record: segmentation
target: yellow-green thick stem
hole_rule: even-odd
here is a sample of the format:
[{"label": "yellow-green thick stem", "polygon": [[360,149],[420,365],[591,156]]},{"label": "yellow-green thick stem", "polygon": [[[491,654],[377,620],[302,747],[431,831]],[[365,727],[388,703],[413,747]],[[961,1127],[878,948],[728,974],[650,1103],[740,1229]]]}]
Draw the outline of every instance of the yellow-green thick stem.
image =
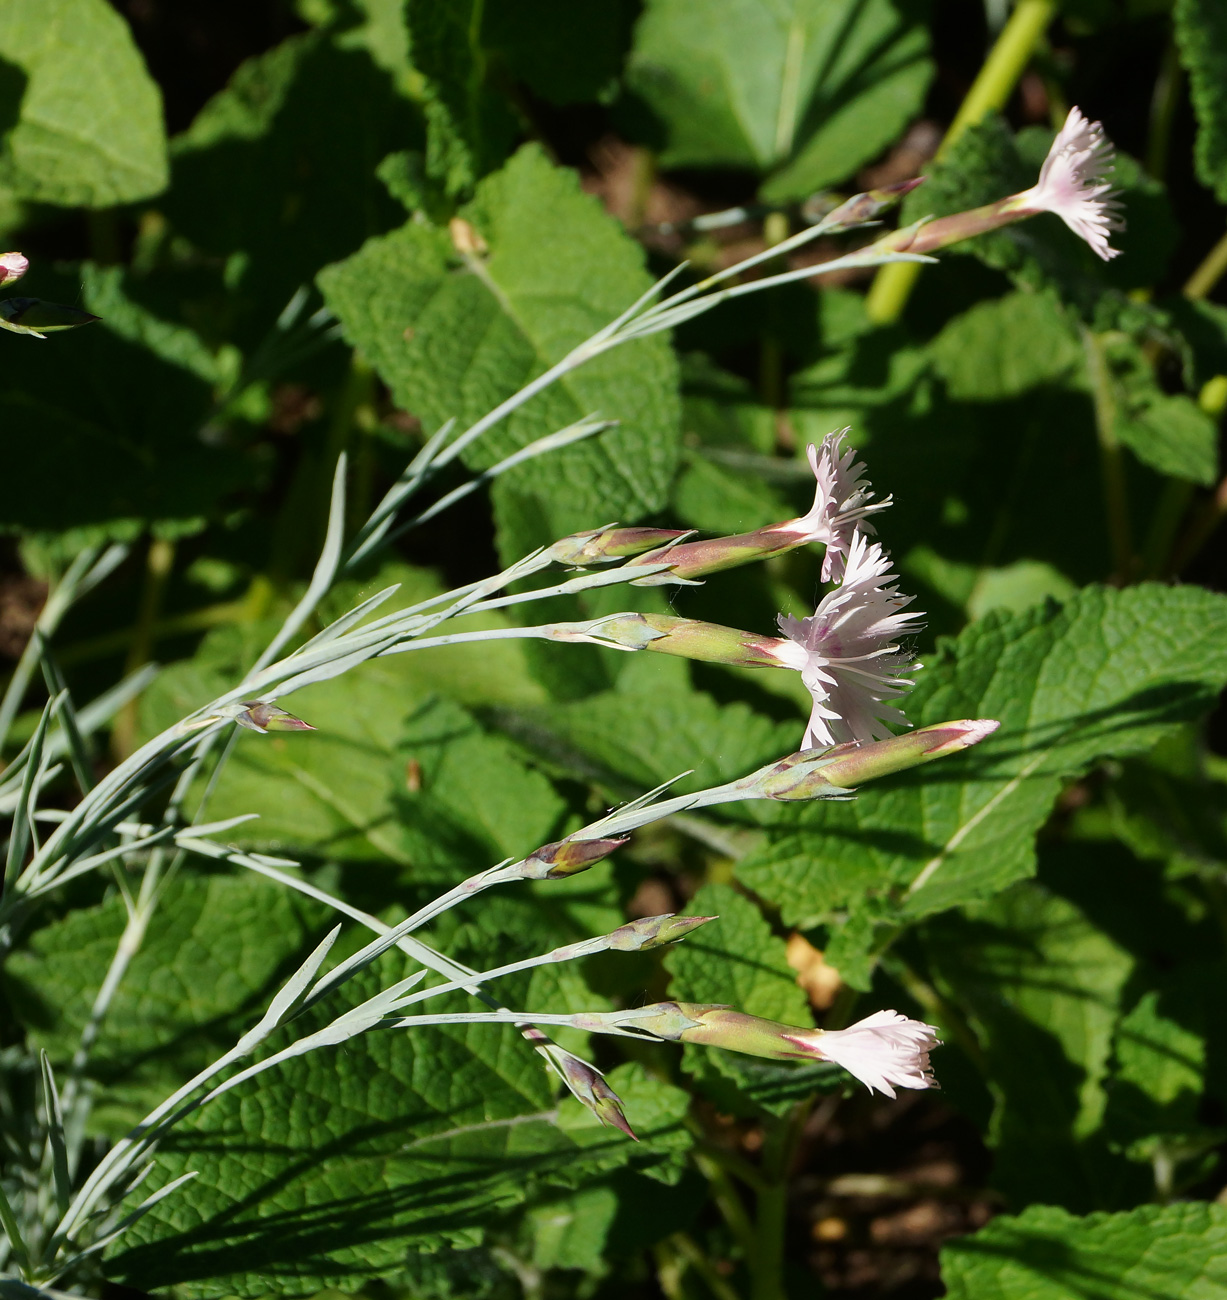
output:
[{"label": "yellow-green thick stem", "polygon": [[[1003,107],[1019,81],[1035,49],[1057,11],[1056,0],[1019,0],[948,130],[936,155],[939,162],[963,133],[990,113]],[[881,268],[877,273],[866,303],[868,318],[879,324],[891,324],[901,315],[922,266],[916,263],[894,263]]]}]

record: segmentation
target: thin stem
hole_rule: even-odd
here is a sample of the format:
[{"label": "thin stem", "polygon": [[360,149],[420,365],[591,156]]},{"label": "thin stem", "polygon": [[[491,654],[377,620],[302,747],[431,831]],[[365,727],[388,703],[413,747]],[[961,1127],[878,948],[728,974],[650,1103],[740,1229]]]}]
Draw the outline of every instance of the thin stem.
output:
[{"label": "thin stem", "polygon": [[1225,233],[1214,246],[1186,283],[1183,290],[1184,296],[1192,300],[1197,300],[1207,297],[1227,270],[1227,233]]},{"label": "thin stem", "polygon": [[1162,181],[1166,174],[1170,140],[1174,118],[1182,87],[1182,71],[1175,39],[1169,41],[1161,62],[1151,99],[1149,132],[1145,160],[1146,169],[1152,177]]},{"label": "thin stem", "polygon": [[1113,561],[1114,578],[1119,583],[1128,582],[1133,574],[1134,565],[1123,453],[1115,431],[1117,408],[1112,379],[1101,341],[1092,331],[1084,329],[1082,333],[1088,373],[1094,405],[1097,437],[1099,445],[1109,539]]},{"label": "thin stem", "polygon": [[756,1237],[754,1227],[741,1196],[725,1171],[710,1154],[696,1150],[691,1154],[696,1167],[707,1181],[711,1189],[714,1203],[739,1245],[748,1264],[752,1261],[756,1247]]},{"label": "thin stem", "polygon": [[[935,161],[941,161],[964,132],[991,112],[1000,110],[1007,102],[1057,11],[1057,0],[1019,0],[962,103],[937,152]],[[891,324],[901,316],[920,271],[919,265],[896,264],[883,267],[877,274],[866,300],[867,316],[877,324]]]},{"label": "thin stem", "polygon": [[669,1240],[680,1256],[684,1258],[704,1282],[717,1300],[740,1300],[736,1291],[729,1282],[720,1275],[699,1246],[689,1234],[677,1231]]},{"label": "thin stem", "polygon": [[750,1260],[752,1272],[751,1300],[784,1300],[783,1267],[785,1247],[789,1177],[798,1142],[812,1104],[812,1098],[797,1103],[786,1117],[767,1122],[763,1152],[763,1170],[767,1184],[756,1197],[755,1248]]},{"label": "thin stem", "polygon": [[[174,543],[166,539],[154,537],[150,542],[139,610],[125,667],[125,676],[134,673],[150,659],[153,642],[153,629],[174,560]],[[138,699],[134,697],[125,704],[116,717],[112,733],[112,749],[116,756],[122,758],[130,752],[136,734]]]}]

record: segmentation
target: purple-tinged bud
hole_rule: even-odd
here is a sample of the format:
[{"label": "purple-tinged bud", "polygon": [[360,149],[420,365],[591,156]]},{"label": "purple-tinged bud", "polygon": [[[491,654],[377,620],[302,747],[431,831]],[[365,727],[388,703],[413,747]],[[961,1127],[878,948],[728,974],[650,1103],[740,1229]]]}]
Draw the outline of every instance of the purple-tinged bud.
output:
[{"label": "purple-tinged bud", "polygon": [[692,534],[693,530],[669,530],[639,527],[625,528],[609,526],[578,533],[560,539],[549,548],[549,555],[555,562],[576,566],[601,563],[663,547]]},{"label": "purple-tinged bud", "polygon": [[45,302],[39,299],[22,297],[0,298],[0,328],[19,333],[41,338],[50,333],[63,331],[98,321],[99,317],[75,307]]},{"label": "purple-tinged bud", "polygon": [[313,731],[317,728],[271,703],[242,703],[233,720],[242,727],[261,733],[287,731]]},{"label": "purple-tinged bud", "polygon": [[572,876],[588,869],[626,843],[630,835],[603,838],[569,838],[541,846],[523,861],[520,874],[524,879],[557,879]]},{"label": "purple-tinged bud", "polygon": [[788,523],[763,528],[750,533],[706,539],[661,547],[631,560],[627,567],[669,563],[670,569],[633,580],[635,586],[667,585],[682,580],[693,579],[742,565],[766,559],[795,549],[811,540],[806,534],[789,530]]},{"label": "purple-tinged bud", "polygon": [[750,667],[781,667],[780,659],[770,651],[781,642],[777,638],[765,637],[717,624],[665,615],[635,613],[615,615],[594,626],[586,638],[632,650],[644,649],[698,660]]},{"label": "purple-tinged bud", "polygon": [[581,1059],[561,1049],[555,1048],[549,1054],[549,1058],[572,1095],[605,1125],[617,1128],[633,1140],[639,1141],[625,1115],[620,1098],[597,1069]]},{"label": "purple-tinged bud", "polygon": [[932,725],[882,741],[861,744],[849,743],[824,751],[801,751],[755,774],[746,781],[759,796],[780,800],[804,800],[820,798],[834,791],[842,792],[865,783],[960,751],[978,743],[1001,725],[994,719],[955,721]]},{"label": "purple-tinged bud", "polygon": [[713,916],[678,916],[674,914],[663,915],[641,918],[616,929],[608,937],[608,949],[616,951],[640,951],[659,947],[679,941],[695,929],[717,918]]},{"label": "purple-tinged bud", "polygon": [[923,183],[925,177],[918,177],[852,196],[823,219],[824,230],[834,233],[866,224],[897,203],[908,193]]},{"label": "purple-tinged bud", "polygon": [[22,254],[14,251],[0,254],[0,284],[10,283],[20,278],[27,272],[29,265],[28,259]]}]

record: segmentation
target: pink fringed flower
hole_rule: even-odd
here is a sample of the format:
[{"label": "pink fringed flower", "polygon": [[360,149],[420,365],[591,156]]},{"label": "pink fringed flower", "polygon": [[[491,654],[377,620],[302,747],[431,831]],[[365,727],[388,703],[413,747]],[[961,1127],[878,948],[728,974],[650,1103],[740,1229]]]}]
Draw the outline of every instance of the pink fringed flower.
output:
[{"label": "pink fringed flower", "polygon": [[824,1031],[803,1031],[786,1036],[809,1054],[838,1064],[873,1091],[878,1091],[893,1099],[896,1095],[895,1088],[926,1089],[938,1086],[931,1072],[929,1053],[940,1043],[936,1027],[908,1018],[893,1010],[878,1011],[844,1030]]},{"label": "pink fringed flower", "polygon": [[822,581],[838,580],[842,577],[847,556],[858,524],[862,531],[873,535],[875,531],[866,516],[890,506],[892,497],[874,503],[868,480],[863,477],[865,464],[857,461],[855,448],[843,448],[843,441],[849,430],[845,429],[827,434],[819,446],[808,444],[807,455],[816,483],[814,503],[805,516],[781,526],[777,529],[805,535],[807,541],[821,541],[827,547],[822,569]]},{"label": "pink fringed flower", "polygon": [[1091,123],[1076,107],[1072,107],[1046,158],[1037,185],[1015,197],[1011,206],[1018,210],[1051,212],[1058,216],[1106,262],[1119,254],[1120,250],[1111,248],[1109,242],[1110,232],[1124,229],[1116,194],[1109,178],[1114,169],[1114,148],[1105,135],[1101,123]]},{"label": "pink fringed flower", "polygon": [[8,283],[20,278],[27,272],[29,265],[28,259],[19,252],[7,252],[0,255],[0,284]]},{"label": "pink fringed flower", "polygon": [[851,741],[861,743],[887,738],[892,734],[886,724],[908,725],[904,714],[888,702],[904,694],[912,682],[898,674],[915,671],[920,665],[896,643],[898,637],[918,632],[920,614],[902,612],[913,598],[898,594],[889,558],[877,543],[869,543],[859,531],[852,539],[842,584],[823,598],[812,617],[801,619],[780,615],[779,627],[788,641],[776,643],[768,652],[782,665],[799,670],[814,703],[802,747],[821,748]]}]

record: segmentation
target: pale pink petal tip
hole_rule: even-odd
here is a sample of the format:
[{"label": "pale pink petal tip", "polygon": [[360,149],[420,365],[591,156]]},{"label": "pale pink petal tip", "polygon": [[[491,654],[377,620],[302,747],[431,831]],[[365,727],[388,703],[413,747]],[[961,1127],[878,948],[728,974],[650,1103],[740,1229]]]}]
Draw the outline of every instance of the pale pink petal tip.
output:
[{"label": "pale pink petal tip", "polygon": [[1019,206],[1056,214],[1105,261],[1119,255],[1120,250],[1111,248],[1108,242],[1111,232],[1125,229],[1116,190],[1109,179],[1114,170],[1114,149],[1101,124],[1089,121],[1075,105],[1070,111],[1043,164],[1037,185],[1019,196]]},{"label": "pale pink petal tip", "polygon": [[27,271],[29,267],[29,259],[19,252],[7,252],[0,255],[0,284],[7,283],[21,278]]},{"label": "pale pink petal tip", "polygon": [[806,1042],[812,1052],[843,1067],[873,1092],[878,1091],[893,1099],[896,1088],[925,1089],[938,1086],[930,1068],[929,1053],[940,1044],[937,1027],[910,1019],[892,1009],[874,1013],[846,1029],[806,1035]]}]

